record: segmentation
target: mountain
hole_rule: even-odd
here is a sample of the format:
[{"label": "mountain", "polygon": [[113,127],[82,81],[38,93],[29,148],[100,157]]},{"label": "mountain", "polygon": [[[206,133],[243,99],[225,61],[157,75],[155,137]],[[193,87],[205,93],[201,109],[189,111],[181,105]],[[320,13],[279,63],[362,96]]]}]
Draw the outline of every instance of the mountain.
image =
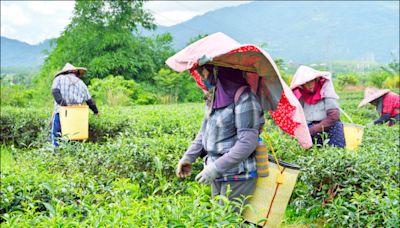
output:
[{"label": "mountain", "polygon": [[42,64],[44,59],[46,55],[42,52],[45,50],[50,50],[50,40],[46,40],[36,45],[32,45],[13,39],[11,39],[1,36],[1,68],[36,68]]},{"label": "mountain", "polygon": [[303,63],[321,62],[333,60],[365,60],[382,62],[386,63],[391,60],[391,52],[399,53],[399,2],[383,2],[373,1],[369,2],[349,1],[312,1],[304,2],[274,1],[257,1],[246,4],[215,10],[176,25],[168,27],[161,26],[153,33],[157,34],[167,32],[173,34],[175,48],[180,49],[186,46],[189,40],[199,34],[209,34],[220,31],[232,37],[241,43],[248,43],[268,46],[264,48],[274,57],[282,58],[286,61],[293,61]]},{"label": "mountain", "polygon": [[[206,13],[179,24],[170,27],[160,26],[154,32],[142,31],[143,35],[151,35],[169,32],[174,36],[174,49],[179,50],[186,46],[190,39],[200,34],[209,34],[220,31],[243,43],[255,44],[264,48],[275,58],[281,58],[288,62],[308,64],[326,62],[337,60],[344,61],[363,61],[386,63],[391,60],[391,51],[399,55],[399,2],[371,1],[367,2],[355,1],[314,1],[300,2],[278,1],[256,1],[233,7],[227,7]],[[15,40],[1,37],[1,65],[2,71],[7,67],[37,67],[41,65],[45,56],[42,51],[50,48],[50,40],[46,40],[37,45],[31,45]]]}]

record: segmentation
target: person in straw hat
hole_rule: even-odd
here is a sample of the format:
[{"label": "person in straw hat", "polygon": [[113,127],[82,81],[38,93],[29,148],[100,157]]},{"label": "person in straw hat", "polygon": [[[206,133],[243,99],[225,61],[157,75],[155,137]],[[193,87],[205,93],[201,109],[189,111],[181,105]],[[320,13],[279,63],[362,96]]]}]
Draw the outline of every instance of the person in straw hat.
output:
[{"label": "person in straw hat", "polygon": [[87,73],[87,69],[82,67],[74,67],[71,63],[66,63],[62,70],[58,72],[54,75],[52,86],[52,94],[54,98],[55,102],[55,111],[54,111],[51,123],[51,141],[53,145],[58,146],[57,138],[59,138],[61,134],[61,128],[60,123],[59,110],[60,106],[65,106],[78,105],[82,104],[86,102],[95,115],[99,115],[97,107],[91,97],[87,87],[84,82],[79,78],[82,77]]},{"label": "person in straw hat", "polygon": [[359,108],[369,103],[375,106],[377,111],[380,115],[380,117],[372,123],[377,124],[382,124],[388,122],[388,125],[391,126],[396,122],[400,122],[400,96],[397,94],[387,89],[380,90],[376,88],[372,87],[367,87],[364,93],[364,98],[358,106]]},{"label": "person in straw hat", "polygon": [[301,104],[302,105],[311,136],[316,144],[322,144],[326,135],[321,133],[327,132],[328,145],[344,148],[346,145],[344,134],[343,125],[340,120],[340,110],[337,102],[338,96],[335,91],[333,85],[330,72],[319,71],[307,66],[300,66],[295,73],[292,81],[290,87]]}]

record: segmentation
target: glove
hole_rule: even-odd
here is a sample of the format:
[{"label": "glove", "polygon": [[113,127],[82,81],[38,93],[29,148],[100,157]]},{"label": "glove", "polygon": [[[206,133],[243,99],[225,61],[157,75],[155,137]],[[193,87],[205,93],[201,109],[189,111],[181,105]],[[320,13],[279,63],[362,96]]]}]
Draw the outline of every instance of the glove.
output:
[{"label": "glove", "polygon": [[205,166],[203,170],[196,176],[195,180],[202,184],[210,184],[217,178],[218,174],[216,167],[214,163],[212,163],[210,164]]},{"label": "glove", "polygon": [[176,173],[177,177],[183,178],[187,177],[191,175],[191,172],[192,166],[190,161],[186,159],[182,158],[179,162],[177,166],[177,168]]}]

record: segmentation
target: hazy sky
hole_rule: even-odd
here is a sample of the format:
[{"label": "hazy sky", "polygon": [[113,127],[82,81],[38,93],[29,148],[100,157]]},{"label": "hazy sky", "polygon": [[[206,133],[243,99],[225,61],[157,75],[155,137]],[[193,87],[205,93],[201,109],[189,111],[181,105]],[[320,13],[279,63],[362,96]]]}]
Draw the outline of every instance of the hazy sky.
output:
[{"label": "hazy sky", "polygon": [[[32,44],[36,44],[46,39],[58,37],[65,27],[70,21],[74,6],[74,1],[7,1],[1,0],[1,35],[9,38],[16,39]],[[156,24],[168,26],[176,24],[198,15],[204,14],[205,12],[228,6],[234,6],[250,2],[252,1],[150,1],[145,3],[145,8],[150,10],[154,16]]]}]

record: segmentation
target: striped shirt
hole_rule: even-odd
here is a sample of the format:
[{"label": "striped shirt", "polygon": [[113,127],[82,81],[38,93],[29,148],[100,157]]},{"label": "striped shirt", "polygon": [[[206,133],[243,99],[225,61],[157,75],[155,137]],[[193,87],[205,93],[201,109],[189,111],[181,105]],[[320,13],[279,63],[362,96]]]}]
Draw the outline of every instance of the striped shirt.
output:
[{"label": "striped shirt", "polygon": [[[63,74],[58,76],[53,80],[52,89],[59,89],[61,93],[62,97],[66,102],[68,106],[74,105],[78,105],[82,104],[90,99],[91,99],[91,97],[87,87],[84,82],[73,74]],[[60,105],[58,105],[55,101],[55,113],[59,112]]]}]

